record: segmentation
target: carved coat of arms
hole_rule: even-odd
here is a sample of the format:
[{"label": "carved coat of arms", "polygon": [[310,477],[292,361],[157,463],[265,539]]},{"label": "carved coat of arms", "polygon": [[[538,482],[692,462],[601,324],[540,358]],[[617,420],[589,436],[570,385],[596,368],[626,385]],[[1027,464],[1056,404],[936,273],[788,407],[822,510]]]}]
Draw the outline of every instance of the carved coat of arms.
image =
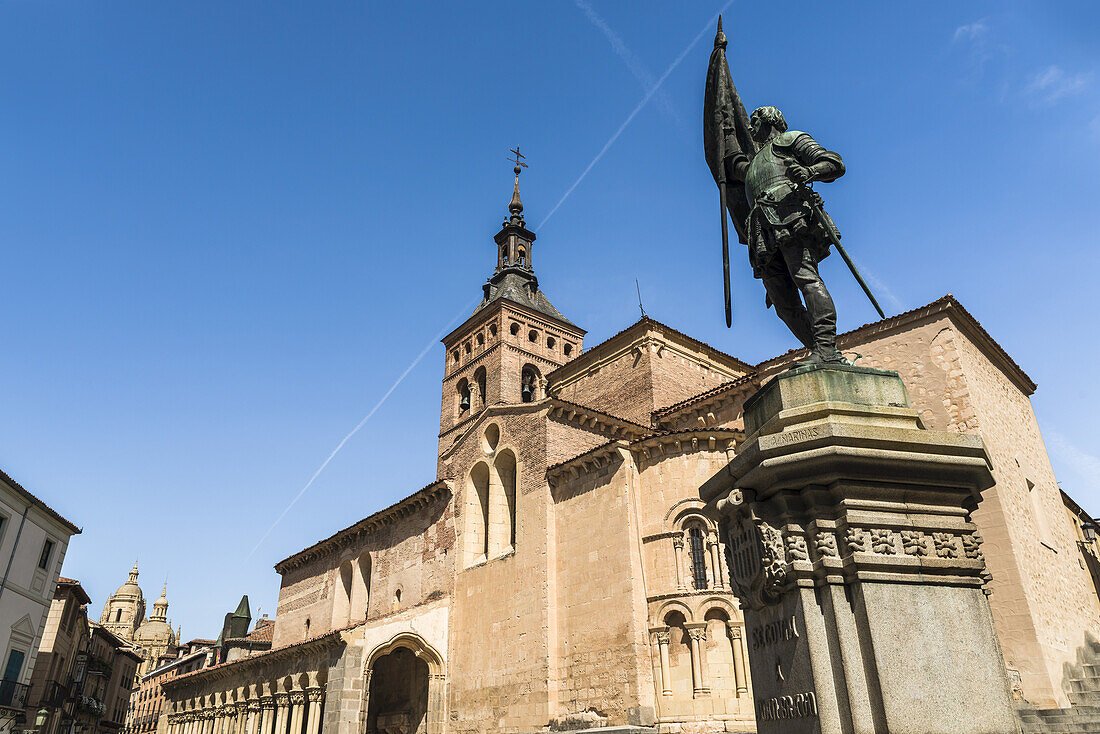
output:
[{"label": "carved coat of arms", "polygon": [[744,500],[741,490],[733,489],[727,499],[727,514],[722,518],[721,528],[726,540],[727,561],[732,589],[744,607],[757,608],[777,603],[788,574],[788,562],[781,531],[761,519]]}]

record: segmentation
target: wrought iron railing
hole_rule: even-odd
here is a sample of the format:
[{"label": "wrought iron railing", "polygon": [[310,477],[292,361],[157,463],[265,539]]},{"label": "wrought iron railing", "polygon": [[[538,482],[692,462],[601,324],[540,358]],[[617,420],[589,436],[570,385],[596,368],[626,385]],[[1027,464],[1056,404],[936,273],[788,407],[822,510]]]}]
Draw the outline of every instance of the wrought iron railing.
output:
[{"label": "wrought iron railing", "polygon": [[21,709],[26,705],[26,701],[29,685],[6,679],[0,680],[0,707],[15,708]]}]

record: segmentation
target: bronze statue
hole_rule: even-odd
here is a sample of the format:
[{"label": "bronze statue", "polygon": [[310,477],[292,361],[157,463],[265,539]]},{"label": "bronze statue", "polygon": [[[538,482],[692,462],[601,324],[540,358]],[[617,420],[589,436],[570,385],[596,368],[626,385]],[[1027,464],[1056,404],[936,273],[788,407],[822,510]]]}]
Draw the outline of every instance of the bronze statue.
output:
[{"label": "bronze statue", "polygon": [[706,157],[719,188],[721,201],[727,326],[733,322],[729,289],[726,211],[732,216],[740,243],[747,245],[754,276],[764,282],[768,302],[811,355],[798,365],[848,364],[836,349],[836,313],[833,301],[818,271],[818,263],[829,255],[830,245],[835,245],[880,314],[885,316],[839,242],[840,232],[823,208],[821,198],[809,187],[813,181],[832,182],[845,173],[840,155],[822,148],[809,134],[789,129],[781,112],[775,107],[758,107],[749,118],[733,84],[725,57],[726,40],[720,21],[707,77],[704,107],[704,142]]}]

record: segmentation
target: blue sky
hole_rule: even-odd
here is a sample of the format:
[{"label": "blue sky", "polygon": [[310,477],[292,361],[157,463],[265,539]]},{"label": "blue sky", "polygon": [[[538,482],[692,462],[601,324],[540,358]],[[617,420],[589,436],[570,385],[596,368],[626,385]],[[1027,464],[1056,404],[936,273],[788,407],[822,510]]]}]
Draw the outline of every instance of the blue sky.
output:
[{"label": "blue sky", "polygon": [[[587,330],[590,346],[637,320],[636,277],[650,315],[754,363],[794,346],[737,249],[733,257],[734,329],[723,326],[717,196],[702,157],[700,123],[703,79],[720,2],[395,3],[29,2],[0,2],[0,263],[6,276],[0,322],[7,350],[0,374],[0,466],[85,530],[72,545],[63,572],[84,582],[95,614],[137,557],[148,596],[168,578],[171,616],[188,637],[211,636],[242,593],[272,614],[279,584],[273,563],[434,480],[443,353],[437,336],[470,309],[494,263],[493,245],[513,184],[506,149],[520,144],[531,166],[521,182],[528,222],[539,234],[533,257],[541,285],[561,311]],[[1089,510],[1100,514],[1096,344],[1097,176],[1100,169],[1100,7],[1095,3],[749,3],[733,0],[725,14],[732,74],[749,108],[772,103],[847,161],[847,176],[821,189],[850,249],[892,314],[953,292],[1040,385],[1033,401],[1061,483]],[[846,331],[875,315],[836,258],[823,265]],[[427,347],[428,351],[265,539],[268,530],[327,457]]]}]

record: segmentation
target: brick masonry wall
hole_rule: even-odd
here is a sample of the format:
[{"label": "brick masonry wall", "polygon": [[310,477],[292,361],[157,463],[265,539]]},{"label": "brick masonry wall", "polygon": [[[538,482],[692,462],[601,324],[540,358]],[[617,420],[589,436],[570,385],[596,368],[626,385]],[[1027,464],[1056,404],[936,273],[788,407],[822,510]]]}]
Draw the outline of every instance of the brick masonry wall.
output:
[{"label": "brick masonry wall", "polygon": [[[333,619],[335,597],[339,583],[339,566],[346,560],[356,561],[365,551],[371,558],[367,619],[372,619],[434,599],[452,595],[453,589],[453,567],[456,536],[451,498],[445,494],[431,505],[340,547],[336,550],[288,572],[282,577],[272,647],[279,647],[306,639],[306,620],[310,620],[308,636],[313,637],[348,625],[348,619]],[[401,591],[400,602],[396,601],[397,590]]]},{"label": "brick masonry wall", "polygon": [[562,378],[559,385],[551,385],[551,391],[563,399],[610,413],[649,426],[652,411],[684,400],[741,376],[744,372],[721,364],[702,350],[669,337],[655,326],[642,330],[640,326],[637,337],[621,348],[596,361],[577,375]]},{"label": "brick masonry wall", "polygon": [[[551,582],[548,576],[548,511],[545,487],[546,451],[545,409],[498,416],[481,422],[448,459],[448,470],[455,479],[458,529],[466,533],[466,493],[473,491],[470,473],[476,463],[485,461],[493,471],[497,457],[506,450],[516,455],[516,542],[514,551],[468,568],[457,558],[455,593],[450,628],[448,686],[448,732],[502,731],[507,732],[532,731],[544,726],[550,717],[549,666],[550,637],[548,592]],[[489,446],[484,433],[490,422],[499,427],[501,433],[495,450]]]}]

